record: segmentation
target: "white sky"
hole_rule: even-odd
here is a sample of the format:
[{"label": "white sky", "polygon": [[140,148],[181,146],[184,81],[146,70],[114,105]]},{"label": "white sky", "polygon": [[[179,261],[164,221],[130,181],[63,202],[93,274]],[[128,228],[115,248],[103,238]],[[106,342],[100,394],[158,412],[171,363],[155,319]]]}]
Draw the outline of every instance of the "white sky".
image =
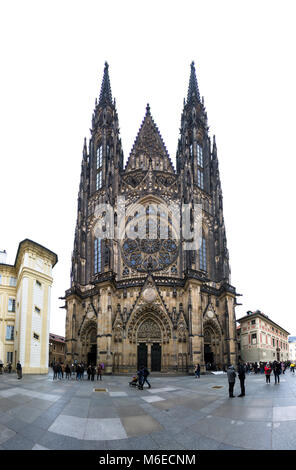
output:
[{"label": "white sky", "polygon": [[295,288],[295,135],[296,81],[295,48],[296,41],[294,1],[191,0],[175,3],[171,1],[72,1],[65,0],[0,2],[0,146],[1,154],[0,177],[1,220],[0,233],[0,249],[8,252],[7,262],[13,264],[19,242],[27,237],[57,253],[60,260],[54,269],[54,287],[52,293],[51,332],[64,335],[65,311],[58,308],[64,303],[58,299],[70,286],[70,265],[76,219],[78,189],[84,136],[88,138],[95,98],[99,96],[105,59],[109,64],[112,93],[116,99],[124,153],[126,161],[145,113],[146,102],[150,103],[152,116],[159,128],[174,163],[184,97],[187,93],[191,60],[195,61],[200,92],[205,98],[211,135],[216,134],[224,203],[224,214],[232,274],[232,283],[243,296],[238,299],[244,305],[237,308],[237,319],[248,310],[260,309],[292,334],[296,334],[293,292]]}]

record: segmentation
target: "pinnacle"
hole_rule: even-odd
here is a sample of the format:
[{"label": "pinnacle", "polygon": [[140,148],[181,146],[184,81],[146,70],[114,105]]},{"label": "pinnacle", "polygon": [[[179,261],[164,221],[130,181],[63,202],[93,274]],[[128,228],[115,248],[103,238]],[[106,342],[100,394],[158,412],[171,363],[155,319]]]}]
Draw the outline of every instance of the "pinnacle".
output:
[{"label": "pinnacle", "polygon": [[112,104],[112,95],[110,81],[108,69],[109,69],[109,65],[106,61],[105,64],[103,78],[102,82],[100,95],[99,100],[99,106],[103,106],[107,104],[113,105]]},{"label": "pinnacle", "polygon": [[197,82],[195,66],[194,61],[192,61],[191,66],[191,70],[189,83],[187,99],[187,103],[191,103],[193,99],[198,99],[196,100],[200,101],[200,96],[198,86],[198,82]]}]

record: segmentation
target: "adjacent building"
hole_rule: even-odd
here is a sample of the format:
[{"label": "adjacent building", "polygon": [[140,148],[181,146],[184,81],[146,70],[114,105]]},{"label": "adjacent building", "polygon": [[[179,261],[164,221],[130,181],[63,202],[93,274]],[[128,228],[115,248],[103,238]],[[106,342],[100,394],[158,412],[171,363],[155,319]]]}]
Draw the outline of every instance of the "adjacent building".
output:
[{"label": "adjacent building", "polygon": [[[139,365],[147,365],[152,371],[193,372],[197,362],[203,371],[206,363],[219,368],[236,361],[236,322],[235,318],[236,292],[230,281],[229,257],[223,213],[223,201],[215,137],[210,139],[207,115],[203,100],[200,96],[194,63],[191,67],[187,98],[184,102],[178,144],[175,169],[148,106],[129,157],[125,165],[119,130],[118,113],[112,96],[108,66],[106,62],[99,98],[93,112],[90,143],[84,142],[78,198],[78,209],[72,263],[71,286],[66,292],[66,361],[103,362],[107,373],[135,371]],[[184,204],[191,209],[187,223],[193,234],[195,208],[202,207],[202,231],[198,248],[185,249],[185,240],[175,235],[184,222],[182,208]],[[106,215],[106,210],[113,215],[102,227],[103,232],[113,227],[118,236],[105,237],[97,232],[97,225]],[[144,238],[136,234],[141,230],[148,232],[148,227],[154,227],[156,236]],[[122,226],[119,222],[119,204],[125,213]],[[178,207],[172,216],[165,210],[170,205]],[[161,235],[160,227],[167,227],[167,238]]]},{"label": "adjacent building", "polygon": [[6,252],[1,252],[0,267],[0,359],[4,364],[11,363],[14,369],[19,359],[23,368],[23,373],[48,373],[48,347],[50,312],[51,287],[53,282],[52,269],[57,262],[57,255],[48,249],[29,239],[25,239],[19,245],[14,265],[6,264]]},{"label": "adjacent building", "polygon": [[274,322],[267,316],[258,310],[254,312],[248,311],[247,315],[237,320],[239,326],[237,330],[238,350],[238,357],[244,362],[267,362],[276,360],[279,361],[287,361],[289,358],[289,350],[288,337],[289,333],[285,329]]},{"label": "adjacent building", "polygon": [[49,336],[49,366],[51,366],[53,362],[54,363],[63,363],[65,360],[65,337],[50,333]]},{"label": "adjacent building", "polygon": [[296,363],[296,336],[289,336],[288,342],[289,344],[289,360],[292,362]]}]

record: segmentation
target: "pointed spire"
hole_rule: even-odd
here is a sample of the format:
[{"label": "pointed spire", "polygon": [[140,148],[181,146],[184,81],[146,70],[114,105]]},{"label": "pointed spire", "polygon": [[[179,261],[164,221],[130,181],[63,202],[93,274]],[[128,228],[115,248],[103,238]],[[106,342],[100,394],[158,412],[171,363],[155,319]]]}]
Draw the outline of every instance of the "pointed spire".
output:
[{"label": "pointed spire", "polygon": [[191,103],[193,99],[198,99],[196,100],[200,101],[200,97],[197,80],[196,75],[195,66],[193,61],[191,64],[191,71],[189,83],[187,99],[187,103]]},{"label": "pointed spire", "polygon": [[126,172],[134,169],[141,168],[146,170],[150,167],[155,170],[166,171],[174,173],[174,168],[163,140],[158,128],[154,121],[150,111],[150,106],[148,103],[146,107],[146,112],[140,128],[139,130],[126,165]]},{"label": "pointed spire", "polygon": [[113,105],[112,104],[112,95],[108,69],[110,67],[109,66],[107,62],[105,62],[105,65],[101,89],[99,100],[99,106],[103,106],[107,104]]}]

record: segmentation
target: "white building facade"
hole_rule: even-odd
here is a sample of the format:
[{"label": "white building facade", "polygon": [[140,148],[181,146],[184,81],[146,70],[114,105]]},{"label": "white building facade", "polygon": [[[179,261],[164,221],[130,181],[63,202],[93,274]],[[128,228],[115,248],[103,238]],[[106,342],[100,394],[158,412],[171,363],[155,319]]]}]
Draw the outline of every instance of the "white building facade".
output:
[{"label": "white building facade", "polygon": [[52,269],[58,260],[56,254],[33,241],[27,239],[20,242],[14,265],[6,264],[3,254],[0,261],[0,360],[6,365],[9,361],[14,369],[18,360],[22,363],[23,373],[48,373],[48,348],[49,332],[51,288],[53,280],[52,275]]}]

